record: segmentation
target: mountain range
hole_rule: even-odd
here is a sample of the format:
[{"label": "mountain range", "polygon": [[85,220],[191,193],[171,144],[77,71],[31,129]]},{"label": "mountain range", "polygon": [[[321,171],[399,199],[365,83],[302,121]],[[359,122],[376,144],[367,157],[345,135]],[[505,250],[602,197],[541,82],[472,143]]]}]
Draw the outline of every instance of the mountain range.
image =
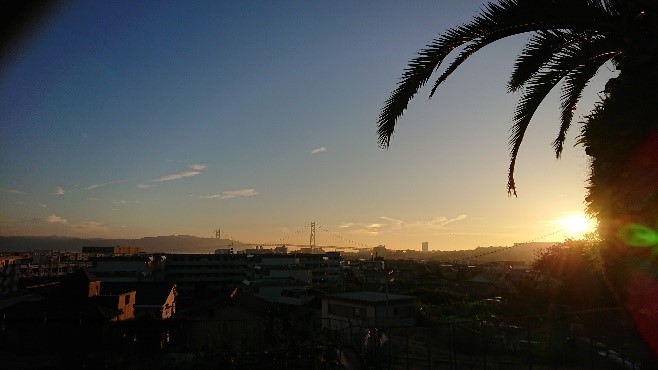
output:
[{"label": "mountain range", "polygon": [[140,247],[147,253],[167,252],[172,253],[213,253],[215,249],[232,247],[238,251],[246,247],[243,243],[227,239],[203,238],[186,235],[172,235],[170,236],[144,237],[139,239],[121,239],[79,238],[52,236],[38,237],[12,236],[0,236],[0,252],[44,250],[53,250],[80,251],[85,246],[97,246],[101,247],[124,246]]}]

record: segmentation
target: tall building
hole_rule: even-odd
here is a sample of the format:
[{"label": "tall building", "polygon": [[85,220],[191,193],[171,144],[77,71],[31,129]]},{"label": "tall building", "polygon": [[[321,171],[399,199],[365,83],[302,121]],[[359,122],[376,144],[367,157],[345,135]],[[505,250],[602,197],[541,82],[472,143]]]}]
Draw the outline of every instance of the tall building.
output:
[{"label": "tall building", "polygon": [[427,252],[429,251],[428,242],[422,242],[422,252]]}]

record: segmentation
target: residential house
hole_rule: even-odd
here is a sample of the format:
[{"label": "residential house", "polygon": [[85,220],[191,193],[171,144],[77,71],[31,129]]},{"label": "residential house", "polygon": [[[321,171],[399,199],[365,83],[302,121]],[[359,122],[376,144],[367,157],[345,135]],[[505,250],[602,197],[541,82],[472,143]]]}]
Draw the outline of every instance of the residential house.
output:
[{"label": "residential house", "polygon": [[322,312],[323,328],[344,332],[354,331],[370,327],[378,327],[391,325],[402,326],[415,324],[416,314],[415,300],[413,296],[378,292],[362,291],[360,292],[349,292],[326,295],[322,299]]},{"label": "residential house", "polygon": [[206,351],[211,356],[220,352],[230,353],[238,349],[252,352],[261,351],[271,330],[272,319],[276,309],[276,305],[236,287],[204,302],[199,302],[194,306],[178,313],[177,320],[183,323],[183,339],[184,347],[196,351]]},{"label": "residential house", "polygon": [[176,284],[167,282],[109,283],[104,282],[101,287],[101,295],[115,295],[133,291],[136,292],[134,307],[134,314],[135,318],[139,318],[147,316],[157,320],[165,320],[170,318],[176,313],[176,298],[178,294],[176,288]]}]

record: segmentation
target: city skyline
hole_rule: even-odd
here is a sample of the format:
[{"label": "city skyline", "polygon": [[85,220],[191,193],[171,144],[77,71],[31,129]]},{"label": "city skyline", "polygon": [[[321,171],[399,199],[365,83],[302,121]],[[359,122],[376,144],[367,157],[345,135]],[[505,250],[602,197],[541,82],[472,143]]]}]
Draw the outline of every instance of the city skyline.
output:
[{"label": "city skyline", "polygon": [[[341,3],[253,3],[155,4],[122,2],[67,4],[42,21],[12,53],[0,72],[1,126],[0,235],[51,235],[110,238],[132,238],[179,234],[210,237],[218,226],[234,239],[263,243],[294,235],[312,220],[338,235],[364,245],[384,245],[393,249],[418,249],[426,240],[432,250],[468,249],[533,241],[557,241],[576,236],[587,227],[582,220],[588,161],[582,147],[574,147],[579,127],[571,129],[561,160],[556,160],[550,146],[559,129],[558,92],[554,92],[534,117],[519,155],[516,172],[519,198],[507,197],[508,127],[518,95],[506,93],[505,84],[525,37],[511,39],[483,50],[466,63],[431,100],[417,99],[402,119],[389,149],[383,151],[377,146],[376,123],[379,110],[411,57],[441,31],[467,21],[483,3],[479,1],[425,2],[409,4]],[[587,89],[574,121],[590,110],[607,78],[601,76]]]}]

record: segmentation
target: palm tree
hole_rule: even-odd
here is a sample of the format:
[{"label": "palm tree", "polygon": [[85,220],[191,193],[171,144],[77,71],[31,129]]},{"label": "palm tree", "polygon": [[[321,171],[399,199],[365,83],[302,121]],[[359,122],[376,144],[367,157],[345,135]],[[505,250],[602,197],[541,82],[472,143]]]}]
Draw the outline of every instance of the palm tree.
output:
[{"label": "palm tree", "polygon": [[447,30],[424,48],[408,64],[400,80],[381,110],[378,122],[379,146],[388,147],[398,119],[405,111],[409,102],[437,71],[444,60],[454,52],[456,58],[436,77],[429,96],[467,59],[483,47],[509,36],[530,33],[529,39],[517,59],[507,86],[510,92],[520,92],[520,99],[514,111],[509,143],[511,159],[508,170],[507,194],[516,196],[517,192],[514,176],[516,160],[527,129],[537,108],[554,87],[561,83],[559,131],[553,145],[556,158],[560,157],[567,132],[572,122],[575,108],[586,85],[604,64],[609,63],[619,71],[618,76],[607,83],[605,94],[589,115],[585,117],[578,142],[590,157],[591,171],[588,183],[587,210],[599,220],[599,232],[606,245],[603,258],[615,271],[629,271],[641,264],[658,277],[658,263],[651,251],[658,251],[658,107],[658,0],[500,0],[487,4],[470,22]]},{"label": "palm tree", "polygon": [[[562,80],[560,127],[553,146],[557,159],[561,155],[567,131],[571,125],[575,108],[587,83],[605,63],[609,62],[620,71],[619,76],[606,84],[606,96],[587,119],[579,142],[593,158],[588,210],[601,221],[610,211],[610,206],[597,189],[602,183],[621,173],[612,171],[607,175],[598,173],[614,163],[617,167],[627,159],[632,151],[658,127],[655,110],[658,101],[655,87],[658,80],[658,3],[654,0],[500,0],[496,3],[488,3],[480,14],[467,24],[449,29],[431,43],[410,61],[401,79],[382,109],[378,121],[379,146],[388,147],[398,119],[405,111],[409,102],[428,81],[444,60],[454,51],[459,51],[456,57],[434,82],[430,95],[469,57],[485,46],[506,37],[531,32],[532,35],[516,61],[507,87],[510,92],[521,91],[520,100],[514,112],[509,144],[511,157],[508,173],[508,193],[516,196],[514,169],[521,144],[534,113],[550,91]],[[607,153],[609,158],[601,158],[615,136],[607,130],[615,126],[618,135],[627,135],[631,131],[636,138],[623,153]],[[608,127],[597,131],[592,123],[608,110],[623,113],[634,112],[637,118],[606,118]],[[601,159],[606,163],[596,164]]]}]

